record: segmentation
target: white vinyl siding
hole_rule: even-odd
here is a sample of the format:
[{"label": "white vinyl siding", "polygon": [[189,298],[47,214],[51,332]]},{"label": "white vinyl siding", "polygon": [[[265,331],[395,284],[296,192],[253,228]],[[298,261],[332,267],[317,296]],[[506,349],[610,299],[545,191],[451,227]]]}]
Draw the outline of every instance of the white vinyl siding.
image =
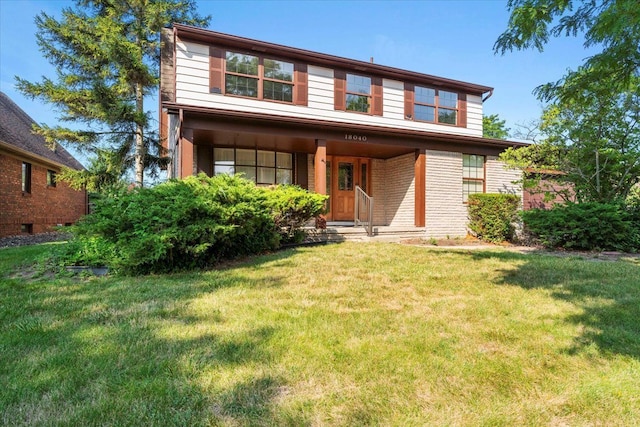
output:
[{"label": "white vinyl siding", "polygon": [[467,120],[469,124],[467,128],[404,120],[404,95],[402,82],[383,78],[383,117],[351,112],[334,110],[334,89],[333,70],[316,66],[308,66],[308,106],[299,106],[209,93],[209,46],[190,42],[178,41],[176,45],[176,102],[188,105],[237,111],[321,120],[350,124],[363,124],[390,128],[475,136],[482,136],[482,102],[479,96],[467,96]]}]

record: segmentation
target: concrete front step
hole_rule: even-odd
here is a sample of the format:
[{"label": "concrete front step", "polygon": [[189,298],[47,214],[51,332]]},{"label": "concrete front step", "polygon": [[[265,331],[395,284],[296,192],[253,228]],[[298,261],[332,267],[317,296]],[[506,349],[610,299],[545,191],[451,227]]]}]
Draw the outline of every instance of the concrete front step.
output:
[{"label": "concrete front step", "polygon": [[368,236],[364,227],[344,226],[328,226],[325,230],[313,229],[307,229],[308,236],[307,241],[324,241],[329,242],[352,241],[396,241],[414,238],[420,238],[425,236],[425,228],[419,227],[408,227],[376,226],[373,227],[373,236]]}]

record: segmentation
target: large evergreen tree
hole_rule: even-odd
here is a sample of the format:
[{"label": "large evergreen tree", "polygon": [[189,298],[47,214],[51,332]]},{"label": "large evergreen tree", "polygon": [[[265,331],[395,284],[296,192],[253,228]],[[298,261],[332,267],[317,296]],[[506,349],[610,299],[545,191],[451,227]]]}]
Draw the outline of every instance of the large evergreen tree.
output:
[{"label": "large evergreen tree", "polygon": [[60,120],[64,123],[75,123],[74,127],[38,125],[35,130],[51,144],[64,142],[75,144],[82,150],[92,151],[108,149],[115,153],[127,153],[120,160],[126,165],[128,156],[133,158],[136,186],[143,186],[145,167],[153,167],[163,161],[160,143],[151,123],[151,116],[144,106],[145,98],[156,91],[159,79],[160,29],[174,22],[202,26],[207,25],[209,17],[201,18],[196,12],[195,0],[77,0],[74,8],[64,8],[60,20],[43,12],[34,19],[38,28],[37,39],[42,53],[57,70],[56,79],[45,77],[39,82],[30,82],[17,77],[17,87],[26,95],[43,100],[54,105],[60,111]]}]

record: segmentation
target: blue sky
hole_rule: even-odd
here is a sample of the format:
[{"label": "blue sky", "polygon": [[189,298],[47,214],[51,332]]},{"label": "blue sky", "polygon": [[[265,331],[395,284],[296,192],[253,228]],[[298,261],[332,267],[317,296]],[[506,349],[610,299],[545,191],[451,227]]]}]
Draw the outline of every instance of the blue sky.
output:
[{"label": "blue sky", "polygon": [[[512,130],[517,123],[524,123],[540,117],[541,105],[531,91],[538,85],[559,79],[569,68],[576,68],[591,53],[584,50],[582,37],[552,39],[541,54],[534,50],[508,53],[503,56],[493,55],[493,43],[506,27],[509,17],[504,0],[345,1],[220,1],[202,0],[197,3],[201,15],[211,15],[210,30],[366,61],[373,57],[375,63],[495,87],[494,95],[484,104],[485,114],[499,114]],[[58,17],[61,9],[73,2],[44,0],[0,0],[0,89],[10,97],[37,122],[55,125],[58,117],[51,106],[25,98],[15,89],[14,75],[38,82],[42,76],[55,77],[55,70],[41,55],[36,43],[34,18],[41,10]],[[158,102],[152,101],[146,104],[152,109]]]}]

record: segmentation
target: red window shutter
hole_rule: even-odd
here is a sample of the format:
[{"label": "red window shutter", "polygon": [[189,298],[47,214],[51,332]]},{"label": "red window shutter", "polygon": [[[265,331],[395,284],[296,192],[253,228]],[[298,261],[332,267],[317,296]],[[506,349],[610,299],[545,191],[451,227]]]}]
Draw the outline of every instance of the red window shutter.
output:
[{"label": "red window shutter", "polygon": [[372,115],[381,116],[383,115],[383,95],[382,78],[378,77],[374,77],[372,80],[372,102],[371,113]]},{"label": "red window shutter", "polygon": [[294,66],[294,104],[299,105],[308,106],[308,81],[307,64],[297,63]]},{"label": "red window shutter", "polygon": [[334,106],[335,110],[346,110],[346,72],[339,70],[334,70]]},{"label": "red window shutter", "polygon": [[457,127],[467,127],[467,95],[462,93],[458,95],[458,120]]},{"label": "red window shutter", "polygon": [[224,72],[223,68],[224,64],[223,57],[224,59],[224,50],[214,47],[210,47],[210,71],[209,75],[210,85],[210,93],[224,93]]},{"label": "red window shutter", "polygon": [[409,83],[405,83],[404,88],[404,101],[405,119],[410,120],[414,120],[414,102],[415,98],[414,85]]}]

